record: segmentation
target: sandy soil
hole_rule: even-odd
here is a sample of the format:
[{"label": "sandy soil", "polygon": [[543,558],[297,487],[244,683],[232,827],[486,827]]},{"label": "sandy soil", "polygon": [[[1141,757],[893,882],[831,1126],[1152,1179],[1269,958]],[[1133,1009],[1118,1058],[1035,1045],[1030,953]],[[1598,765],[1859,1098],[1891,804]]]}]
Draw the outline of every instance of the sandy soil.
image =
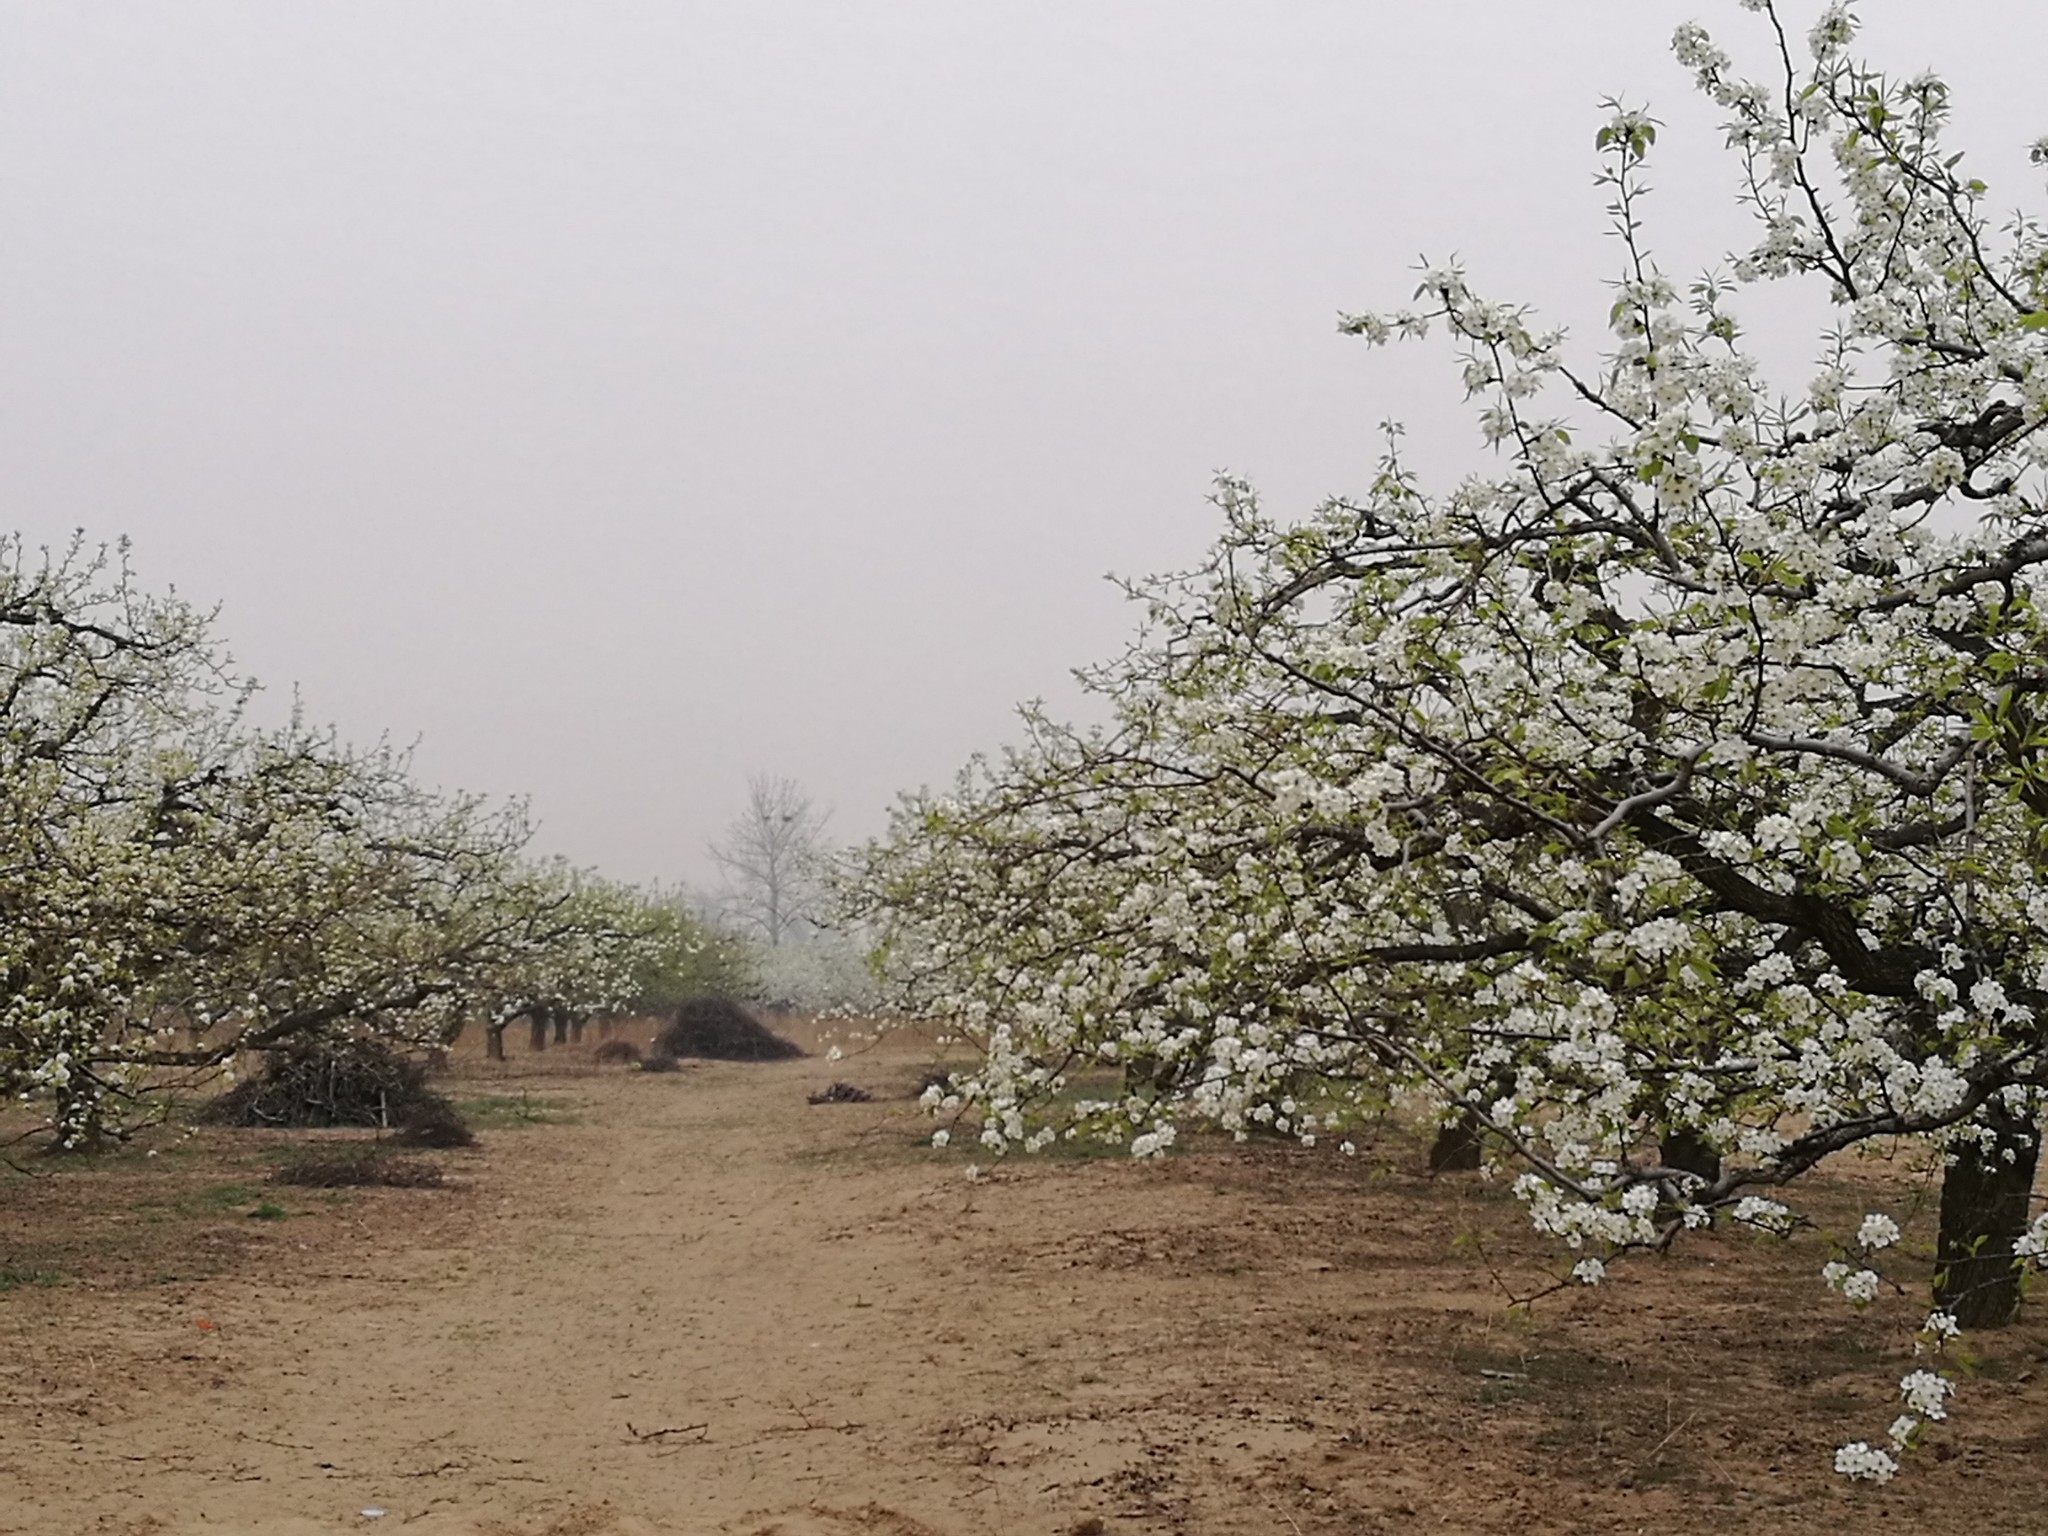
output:
[{"label": "sandy soil", "polygon": [[[1505,1192],[1469,1177],[1428,1180],[1415,1143],[1393,1131],[1349,1161],[1324,1148],[1204,1145],[1160,1165],[1117,1159],[1031,1161],[970,1181],[965,1151],[931,1152],[908,1096],[928,1055],[903,1046],[839,1062],[699,1066],[667,1076],[592,1071],[581,1051],[457,1065],[456,1096],[491,1095],[481,1150],[441,1155],[450,1188],[329,1192],[267,1187],[280,1137],[221,1130],[0,1185],[0,1532],[436,1536],[1025,1536],[1411,1532],[1810,1532],[1844,1520],[1927,1534],[2032,1527],[2048,1448],[2048,1334],[2031,1322],[1991,1340],[1938,1442],[1890,1489],[1850,1489],[1825,1469],[1843,1432],[1881,1434],[1909,1350],[1895,1308],[1872,1318],[1811,1307],[1822,1250],[1720,1237],[1511,1317],[1503,1291],[1537,1289],[1551,1265]],[[805,1095],[837,1077],[877,1090],[877,1103],[810,1107]],[[1837,1174],[1832,1195],[1853,1221],[1859,1180],[1897,1177],[1877,1168]]]}]

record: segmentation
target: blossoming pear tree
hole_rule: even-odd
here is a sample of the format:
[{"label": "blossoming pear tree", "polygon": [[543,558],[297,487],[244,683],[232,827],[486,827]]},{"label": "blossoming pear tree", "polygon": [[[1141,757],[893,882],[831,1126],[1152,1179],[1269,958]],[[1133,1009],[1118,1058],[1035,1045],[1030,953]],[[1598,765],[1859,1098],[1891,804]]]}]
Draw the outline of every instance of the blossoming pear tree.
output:
[{"label": "blossoming pear tree", "polygon": [[207,633],[207,616],[174,599],[153,597],[133,586],[124,553],[93,549],[80,539],[60,553],[37,557],[15,536],[0,537],[0,1086],[19,1093],[46,1091],[58,1096],[58,1133],[70,1141],[88,1126],[99,1091],[86,1064],[98,1045],[100,1019],[131,1004],[148,954],[137,947],[129,918],[154,906],[156,863],[145,829],[163,803],[160,758],[162,745],[203,730],[215,711],[231,712],[241,691]]},{"label": "blossoming pear tree", "polygon": [[[1096,1134],[1157,1154],[1190,1122],[1331,1138],[1397,1096],[1421,1094],[1518,1172],[1516,1191],[1586,1284],[1620,1258],[1717,1222],[1790,1234],[1800,1179],[1837,1152],[1905,1138],[1943,1166],[1936,1279],[1924,1344],[2010,1320],[2048,1229],[2031,1207],[2048,1050],[2048,240],[2032,216],[1994,217],[1987,188],[1944,140],[1950,93],[1931,75],[1893,80],[1852,56],[1853,11],[1830,4],[1796,45],[1783,4],[1743,0],[1759,16],[1767,72],[1747,79],[1700,26],[1679,29],[1674,52],[1723,115],[1755,241],[1723,273],[1675,283],[1650,253],[1644,174],[1659,125],[1616,105],[1597,140],[1621,260],[1606,351],[1591,359],[1451,266],[1427,271],[1413,309],[1345,321],[1368,343],[1448,334],[1495,463],[1444,492],[1424,487],[1392,444],[1371,489],[1292,522],[1269,516],[1246,484],[1221,484],[1222,538],[1200,569],[1138,588],[1148,618],[1127,655],[1087,676],[1111,723],[1077,731],[1030,712],[1024,745],[969,767],[951,794],[908,799],[856,874],[856,907],[885,934],[878,958],[912,1008],[958,1021],[985,1052],[971,1079],[929,1096],[939,1110],[977,1107],[992,1151]],[[1744,340],[1744,294],[1797,282],[1830,310],[1813,378],[1793,393],[1774,387]],[[1906,1376],[1889,1436],[1843,1447],[1841,1472],[1883,1481],[1954,1385],[1925,1367]],[[1857,1306],[1875,1301],[1900,1221],[1880,1210],[1838,1243],[1822,1281]]]},{"label": "blossoming pear tree", "polygon": [[51,1105],[47,1133],[72,1147],[155,1117],[170,1091],[217,1075],[243,1054],[321,1032],[367,1030],[404,1047],[447,1041],[469,1017],[489,1017],[536,994],[594,1010],[630,1000],[651,967],[675,966],[707,946],[700,928],[637,893],[525,855],[530,832],[523,808],[422,789],[405,754],[383,747],[359,751],[297,721],[268,733],[248,728],[239,709],[249,686],[231,674],[201,612],[134,586],[121,553],[74,546],[40,558],[13,539],[0,539],[0,1090]]}]

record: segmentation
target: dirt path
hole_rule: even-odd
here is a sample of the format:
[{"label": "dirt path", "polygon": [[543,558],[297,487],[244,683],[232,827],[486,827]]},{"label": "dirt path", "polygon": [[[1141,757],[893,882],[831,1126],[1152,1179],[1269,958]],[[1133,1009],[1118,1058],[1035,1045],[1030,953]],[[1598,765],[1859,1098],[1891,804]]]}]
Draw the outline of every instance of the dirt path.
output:
[{"label": "dirt path", "polygon": [[[1737,1296],[1741,1251],[1689,1279],[1707,1304],[1678,1321],[1653,1293],[1607,1298],[1644,1350],[1618,1354],[1584,1302],[1557,1305],[1536,1331],[1510,1327],[1488,1269],[1519,1260],[1513,1240],[1461,1250],[1457,1234],[1513,1228],[1497,1193],[1277,1148],[1207,1151],[1163,1166],[1053,1161],[970,1182],[962,1155],[930,1153],[905,1099],[917,1063],[873,1056],[853,1065],[700,1066],[680,1076],[576,1075],[517,1080],[573,1108],[574,1122],[491,1132],[454,1190],[360,1192],[265,1225],[221,1223],[233,1252],[204,1280],[18,1288],[0,1298],[0,1533],[585,1536],[715,1532],[741,1536],[1066,1536],[1070,1533],[1476,1531],[1792,1531],[1871,1512],[1821,1470],[1848,1395],[1881,1414],[1893,1339],[1861,1334],[1826,1359],[1812,1339],[1786,1337],[1796,1371],[1776,1388],[1833,1402],[1829,1416],[1759,1415],[1747,1373],[1778,1368],[1732,1341],[1762,1324]],[[1953,1530],[2030,1504],[2048,1398],[2028,1380],[1972,1384],[1971,1452],[1883,1495],[1893,1529]],[[899,1095],[893,1102],[810,1108],[804,1093],[841,1074]],[[2002,1469],[2021,1479],[2003,1504],[1994,1484]]]}]

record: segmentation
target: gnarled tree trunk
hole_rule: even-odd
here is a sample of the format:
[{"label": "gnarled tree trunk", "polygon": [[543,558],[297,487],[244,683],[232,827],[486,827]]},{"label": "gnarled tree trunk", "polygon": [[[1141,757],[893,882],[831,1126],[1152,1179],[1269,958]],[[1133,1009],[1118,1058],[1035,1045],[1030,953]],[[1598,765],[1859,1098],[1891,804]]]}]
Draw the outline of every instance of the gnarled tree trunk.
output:
[{"label": "gnarled tree trunk", "polygon": [[1973,1142],[1958,1146],[1944,1178],[1940,1202],[1935,1301],[1965,1329],[2002,1327],[2014,1320],[2020,1297],[2020,1272],[2013,1258],[2013,1245],[2029,1226],[2030,1198],[2040,1151],[2040,1126],[1998,1112],[1986,1118],[1996,1136],[1987,1146]]}]

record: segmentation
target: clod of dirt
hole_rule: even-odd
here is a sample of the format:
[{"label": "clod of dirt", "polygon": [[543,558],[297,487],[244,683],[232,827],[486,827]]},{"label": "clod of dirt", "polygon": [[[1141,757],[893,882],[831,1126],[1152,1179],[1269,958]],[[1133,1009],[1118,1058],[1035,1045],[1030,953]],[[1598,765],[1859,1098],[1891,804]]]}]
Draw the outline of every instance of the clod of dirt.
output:
[{"label": "clod of dirt", "polygon": [[656,1036],[655,1049],[667,1055],[733,1061],[769,1061],[802,1057],[806,1053],[791,1041],[773,1033],[741,1005],[727,998],[709,997],[688,1000],[677,1007],[673,1020]]},{"label": "clod of dirt", "polygon": [[873,1096],[870,1092],[855,1085],[844,1081],[835,1081],[827,1089],[808,1095],[808,1102],[813,1105],[832,1103],[847,1103],[870,1102]]},{"label": "clod of dirt", "polygon": [[1105,1522],[1099,1516],[1089,1516],[1078,1521],[1068,1528],[1065,1536],[1103,1536],[1107,1529]]},{"label": "clod of dirt", "polygon": [[339,1146],[303,1149],[292,1156],[271,1177],[272,1184],[325,1188],[352,1187],[390,1187],[417,1188],[438,1187],[444,1182],[441,1170],[422,1160],[392,1157],[376,1144],[352,1144]]},{"label": "clod of dirt", "polygon": [[663,1073],[671,1073],[680,1071],[680,1063],[674,1055],[658,1051],[640,1061],[639,1068],[642,1072]]},{"label": "clod of dirt", "polygon": [[248,1127],[398,1127],[429,1118],[461,1124],[450,1102],[426,1086],[423,1066],[372,1037],[323,1035],[297,1039],[266,1052],[264,1070],[208,1104],[199,1117],[209,1123]]},{"label": "clod of dirt", "polygon": [[637,1047],[629,1040],[611,1040],[598,1045],[592,1057],[598,1065],[616,1064],[627,1065],[642,1065],[642,1055]]}]

